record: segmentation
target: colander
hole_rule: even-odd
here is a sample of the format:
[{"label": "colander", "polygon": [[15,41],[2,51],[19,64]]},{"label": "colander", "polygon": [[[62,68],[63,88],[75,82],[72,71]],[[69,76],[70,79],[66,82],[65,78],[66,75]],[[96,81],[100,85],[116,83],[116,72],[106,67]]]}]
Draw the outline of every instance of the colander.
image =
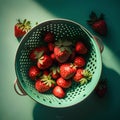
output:
[{"label": "colander", "polygon": [[[102,48],[99,49],[99,47],[98,43],[95,38],[86,28],[79,24],[73,21],[66,19],[55,19],[53,20],[49,20],[39,24],[30,30],[24,37],[20,43],[20,44],[17,51],[15,61],[15,68],[17,79],[15,82],[14,86],[15,90],[18,94],[23,95],[27,95],[31,98],[39,103],[49,107],[60,108],[69,107],[79,103],[85,99],[93,91],[97,84],[99,80],[101,73],[102,66],[101,55],[100,50],[102,50]],[[69,88],[67,90],[65,98],[60,99],[54,96],[53,94],[49,93],[40,93],[34,89],[34,82],[32,82],[28,76],[28,71],[29,67],[33,64],[29,58],[29,54],[31,50],[41,45],[42,45],[42,32],[47,32],[45,31],[54,33],[55,37],[55,40],[59,40],[61,38],[66,38],[64,37],[70,38],[71,41],[75,39],[78,39],[78,36],[84,38],[84,42],[89,48],[89,54],[86,59],[87,62],[85,68],[86,69],[90,71],[92,75],[92,80],[88,83],[83,85],[73,82],[72,86]],[[18,87],[21,91],[21,94],[18,90]]]}]

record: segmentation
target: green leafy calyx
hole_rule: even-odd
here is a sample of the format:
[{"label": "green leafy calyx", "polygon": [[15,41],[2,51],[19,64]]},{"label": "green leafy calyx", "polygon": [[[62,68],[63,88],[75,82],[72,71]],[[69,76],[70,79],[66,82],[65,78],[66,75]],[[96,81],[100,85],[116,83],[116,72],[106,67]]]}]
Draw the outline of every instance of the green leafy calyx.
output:
[{"label": "green leafy calyx", "polygon": [[104,19],[104,15],[101,13],[99,17],[97,16],[95,12],[94,13],[93,10],[89,16],[90,19],[88,20],[87,21],[88,24],[91,25],[95,23],[96,21],[103,20]]},{"label": "green leafy calyx", "polygon": [[55,82],[52,78],[50,73],[49,75],[42,75],[41,77],[41,81],[45,84],[50,87],[53,85],[51,84],[55,84]]},{"label": "green leafy calyx", "polygon": [[24,19],[22,22],[19,18],[18,21],[17,26],[22,30],[26,32],[28,32],[31,28],[31,22],[29,21],[26,20],[28,19]]},{"label": "green leafy calyx", "polygon": [[56,40],[55,45],[60,48],[61,52],[65,51],[65,50],[69,52],[70,53],[72,53],[71,46],[72,46],[72,42],[67,40],[61,40],[61,39],[57,41]]},{"label": "green leafy calyx", "polygon": [[84,77],[80,79],[80,83],[81,85],[86,84],[91,80],[92,76],[92,74],[87,70],[83,70],[82,74],[83,76]]}]

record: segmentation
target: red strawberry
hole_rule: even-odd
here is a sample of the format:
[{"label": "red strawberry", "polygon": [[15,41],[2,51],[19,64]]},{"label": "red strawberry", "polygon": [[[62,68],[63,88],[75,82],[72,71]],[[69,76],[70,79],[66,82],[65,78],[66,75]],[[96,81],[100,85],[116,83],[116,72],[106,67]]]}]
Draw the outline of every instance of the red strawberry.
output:
[{"label": "red strawberry", "polygon": [[72,81],[70,80],[66,80],[61,77],[56,80],[57,85],[63,88],[68,88],[72,85]]},{"label": "red strawberry", "polygon": [[57,71],[56,73],[52,73],[52,78],[55,79],[59,78],[60,76],[60,75]]},{"label": "red strawberry", "polygon": [[54,43],[50,43],[52,42],[48,43],[48,47],[49,51],[53,52],[54,51],[54,47],[55,47]]},{"label": "red strawberry", "polygon": [[43,70],[50,67],[52,64],[53,63],[51,57],[45,54],[39,58],[37,62],[37,64],[38,68]]},{"label": "red strawberry", "polygon": [[73,80],[76,82],[80,82],[81,85],[85,84],[86,82],[87,84],[90,79],[91,81],[92,76],[90,72],[87,70],[81,69],[77,69],[77,70],[74,76],[73,75]]},{"label": "red strawberry", "polygon": [[25,18],[23,22],[19,21],[21,20],[19,19],[17,24],[15,24],[14,29],[14,33],[16,38],[20,38],[24,36],[31,28],[31,24],[29,20],[28,22]]},{"label": "red strawberry", "polygon": [[44,39],[45,42],[50,43],[48,42],[53,42],[55,38],[54,39],[54,34],[50,32],[46,32],[43,39]]},{"label": "red strawberry", "polygon": [[80,82],[80,80],[84,77],[82,71],[83,73],[83,69],[78,69],[76,72],[76,73],[73,78],[74,81],[79,82]]},{"label": "red strawberry", "polygon": [[33,61],[38,59],[44,54],[48,54],[48,48],[44,46],[39,46],[41,47],[38,47],[34,49],[31,51],[29,56],[32,61],[33,59]]},{"label": "red strawberry", "polygon": [[42,93],[47,91],[51,88],[45,84],[45,83],[40,80],[42,79],[38,79],[35,83],[35,88],[38,92]]},{"label": "red strawberry", "polygon": [[87,23],[91,26],[93,30],[101,35],[105,36],[107,33],[107,25],[104,19],[104,15],[102,13],[99,18],[97,16],[95,12],[91,12],[90,16],[90,20],[87,21]]},{"label": "red strawberry", "polygon": [[65,91],[59,86],[55,86],[53,90],[53,95],[59,98],[61,98],[65,97]]},{"label": "red strawberry", "polygon": [[63,63],[67,61],[70,55],[70,53],[68,51],[64,50],[62,51],[59,47],[55,47],[54,49],[54,53],[55,57],[58,62]]},{"label": "red strawberry", "polygon": [[84,43],[80,41],[78,41],[75,46],[75,49],[76,53],[81,54],[85,54],[89,51],[88,50]]},{"label": "red strawberry", "polygon": [[75,66],[71,63],[65,63],[61,65],[60,68],[60,73],[61,77],[65,79],[69,79],[74,76],[74,75],[76,72],[76,66]]},{"label": "red strawberry", "polygon": [[48,75],[43,74],[36,82],[35,85],[35,89],[40,92],[42,93],[47,91],[54,86],[55,82],[56,81],[52,80],[50,74]]},{"label": "red strawberry", "polygon": [[106,94],[107,90],[107,85],[106,80],[103,80],[99,81],[99,82],[95,89],[95,93],[100,97],[102,97]]},{"label": "red strawberry", "polygon": [[36,77],[40,75],[40,69],[36,66],[31,66],[29,69],[28,76],[33,80],[35,80]]},{"label": "red strawberry", "polygon": [[50,68],[51,72],[51,75],[53,79],[56,79],[60,77],[59,71],[60,73],[59,67],[54,66]]},{"label": "red strawberry", "polygon": [[70,45],[71,47],[72,43],[68,41],[64,41],[60,40],[59,41],[55,43],[54,53],[55,57],[58,62],[63,63],[67,61],[70,56],[71,52]]},{"label": "red strawberry", "polygon": [[74,60],[74,65],[76,65],[78,67],[84,67],[86,63],[85,59],[83,58],[84,57],[76,56]]},{"label": "red strawberry", "polygon": [[50,56],[53,61],[57,61],[56,60],[54,53],[53,52]]},{"label": "red strawberry", "polygon": [[44,75],[48,76],[50,73],[48,70],[44,70],[43,72],[43,76]]}]

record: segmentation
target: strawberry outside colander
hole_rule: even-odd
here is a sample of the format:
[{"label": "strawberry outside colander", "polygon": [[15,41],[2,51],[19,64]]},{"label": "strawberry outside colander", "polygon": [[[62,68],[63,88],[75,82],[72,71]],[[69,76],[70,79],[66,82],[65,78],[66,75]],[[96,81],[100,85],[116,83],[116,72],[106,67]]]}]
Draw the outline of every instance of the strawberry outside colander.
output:
[{"label": "strawberry outside colander", "polygon": [[[99,43],[95,40],[97,39],[85,28],[81,25],[75,22],[69,20],[63,19],[57,19],[53,20],[49,20],[39,24],[30,30],[24,37],[20,43],[20,44],[17,51],[15,61],[15,68],[17,79],[15,82],[14,87],[16,92],[21,95],[27,95],[37,102],[49,107],[60,108],[68,107],[76,104],[81,102],[82,101],[93,91],[97,84],[99,80],[101,73],[102,66],[101,55],[100,51],[104,48],[99,45]],[[28,70],[32,63],[29,58],[29,54],[31,50],[41,45],[42,43],[42,32],[45,32],[43,31],[53,32],[55,36],[55,40],[57,40],[61,38],[70,38],[70,40],[74,39],[78,39],[78,36],[84,38],[84,42],[89,48],[89,52],[90,52],[86,59],[87,59],[87,62],[85,68],[86,69],[90,71],[92,75],[92,78],[90,82],[86,84],[82,85],[73,82],[72,86],[71,87],[67,89],[66,96],[65,98],[60,99],[54,96],[53,94],[49,93],[40,93],[34,89],[34,82],[29,79],[28,74]],[[99,48],[99,46],[100,46],[100,50]]]}]

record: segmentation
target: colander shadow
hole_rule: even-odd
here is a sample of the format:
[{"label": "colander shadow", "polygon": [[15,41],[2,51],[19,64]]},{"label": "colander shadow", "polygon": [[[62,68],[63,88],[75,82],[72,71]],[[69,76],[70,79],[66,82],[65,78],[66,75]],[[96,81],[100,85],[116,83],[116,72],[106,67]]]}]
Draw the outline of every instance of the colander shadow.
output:
[{"label": "colander shadow", "polygon": [[[120,100],[114,93],[116,90],[116,93],[120,93],[119,85],[120,83],[120,77],[116,72],[112,70],[107,68],[107,67],[103,65],[103,69],[102,71],[101,78],[105,78],[107,73],[109,75],[106,80],[107,80],[107,85],[108,89],[106,94],[103,98],[99,98],[94,91],[83,101],[80,103],[71,107],[61,108],[53,108],[44,106],[40,104],[36,103],[33,110],[33,120],[50,120],[48,119],[55,120],[71,120],[75,119],[80,120],[80,119],[85,120],[93,119],[91,120],[101,119],[106,120],[119,119],[120,117],[118,113],[120,108],[120,105],[117,105],[116,109],[114,109],[115,106]],[[111,78],[112,76],[114,83],[108,78]],[[115,84],[116,83],[118,84]]]},{"label": "colander shadow", "polygon": [[[80,119],[85,120],[89,120],[90,117],[92,120],[96,120],[98,116],[101,112],[102,115],[105,109],[106,111],[109,105],[109,103],[107,99],[108,98],[105,98],[101,100],[97,97],[96,97],[93,92],[93,94],[92,94],[85,100],[77,105],[76,105],[72,107],[64,108],[60,109],[54,108],[50,108],[40,105],[41,104],[36,104],[33,111],[33,120],[50,120],[48,119],[53,120],[72,120],[76,119],[78,120]],[[102,107],[101,105],[102,103]],[[96,109],[97,107],[97,111]],[[94,113],[94,117],[93,115]]]}]

